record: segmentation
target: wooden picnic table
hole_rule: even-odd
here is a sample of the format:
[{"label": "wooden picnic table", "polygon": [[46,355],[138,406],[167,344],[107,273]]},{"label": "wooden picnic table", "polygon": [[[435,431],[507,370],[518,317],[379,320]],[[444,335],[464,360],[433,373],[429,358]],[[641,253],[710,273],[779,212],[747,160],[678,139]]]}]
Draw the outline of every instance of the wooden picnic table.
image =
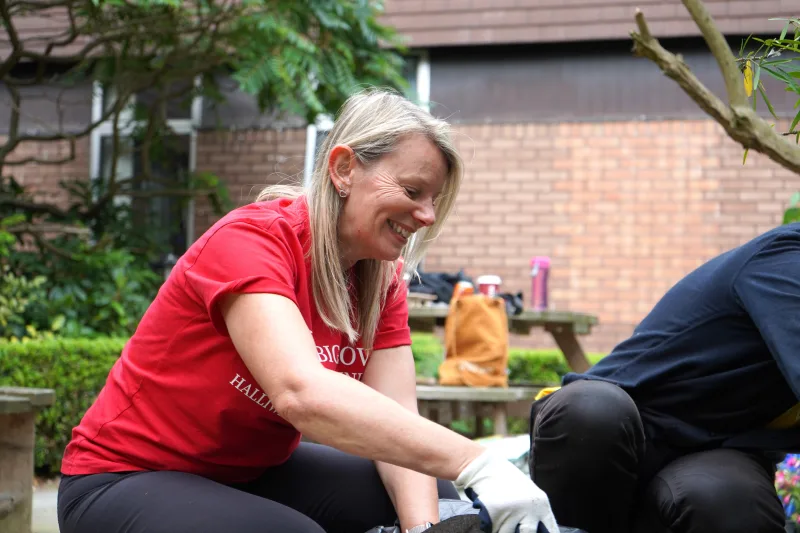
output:
[{"label": "wooden picnic table", "polygon": [[417,384],[418,407],[421,416],[448,427],[455,419],[462,419],[462,411],[467,411],[468,416],[474,416],[476,429],[476,437],[483,437],[483,418],[490,415],[494,422],[494,433],[500,435],[508,434],[507,421],[510,407],[515,403],[524,402],[526,410],[542,387],[522,387],[512,386],[507,388],[493,387],[473,387],[429,385]]},{"label": "wooden picnic table", "polygon": [[30,533],[32,525],[32,495],[34,464],[35,426],[36,416],[40,410],[53,404],[55,397],[54,390],[10,387],[0,387],[0,533]]},{"label": "wooden picnic table", "polygon": [[[520,314],[508,317],[509,332],[528,336],[533,328],[542,328],[550,334],[562,352],[570,368],[576,372],[585,372],[591,366],[579,341],[577,336],[589,334],[592,327],[598,323],[597,317],[588,314],[565,311],[541,311],[525,310]],[[424,331],[433,332],[437,326],[443,327],[449,311],[448,306],[433,305],[409,307],[409,325],[412,331]]]}]

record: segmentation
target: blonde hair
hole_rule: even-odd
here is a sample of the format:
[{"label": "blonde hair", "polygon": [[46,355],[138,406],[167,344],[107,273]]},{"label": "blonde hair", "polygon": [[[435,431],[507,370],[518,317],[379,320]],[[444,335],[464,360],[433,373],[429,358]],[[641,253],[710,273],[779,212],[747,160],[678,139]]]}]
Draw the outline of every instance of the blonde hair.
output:
[{"label": "blonde hair", "polygon": [[283,185],[269,186],[260,192],[256,201],[285,197],[296,198],[303,194],[307,197],[312,245],[310,249],[313,297],[319,313],[326,325],[346,334],[352,344],[360,337],[364,348],[371,349],[383,305],[397,269],[396,261],[362,260],[354,266],[357,306],[353,307],[348,291],[348,282],[342,262],[337,229],[343,201],[329,177],[328,162],[331,149],[340,144],[350,146],[361,164],[368,165],[391,153],[403,136],[418,134],[423,135],[439,148],[447,162],[448,174],[442,193],[434,208],[436,219],[433,225],[420,229],[408,240],[401,254],[403,262],[402,276],[414,275],[431,241],[436,238],[453,209],[463,174],[463,162],[452,141],[450,126],[402,96],[390,90],[368,89],[350,96],[341,108],[332,127],[318,151],[312,176],[307,188]]}]

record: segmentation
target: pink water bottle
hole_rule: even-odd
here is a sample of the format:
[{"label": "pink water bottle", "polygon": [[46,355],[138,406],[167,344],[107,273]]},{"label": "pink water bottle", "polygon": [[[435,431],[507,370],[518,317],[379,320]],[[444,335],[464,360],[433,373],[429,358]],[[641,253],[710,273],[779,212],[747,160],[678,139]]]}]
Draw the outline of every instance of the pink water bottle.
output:
[{"label": "pink water bottle", "polygon": [[545,256],[535,256],[531,258],[531,307],[534,310],[540,311],[547,310],[548,306],[548,277],[551,261],[549,257]]}]

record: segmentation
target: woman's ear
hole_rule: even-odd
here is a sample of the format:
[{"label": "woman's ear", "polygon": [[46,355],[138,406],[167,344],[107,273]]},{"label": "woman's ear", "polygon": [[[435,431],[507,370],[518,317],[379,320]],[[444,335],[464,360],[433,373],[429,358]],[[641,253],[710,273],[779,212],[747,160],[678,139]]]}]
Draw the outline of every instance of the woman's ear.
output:
[{"label": "woman's ear", "polygon": [[336,190],[343,196],[349,193],[353,179],[353,175],[357,162],[354,151],[348,145],[337,145],[332,148],[330,154],[328,164],[329,175]]}]

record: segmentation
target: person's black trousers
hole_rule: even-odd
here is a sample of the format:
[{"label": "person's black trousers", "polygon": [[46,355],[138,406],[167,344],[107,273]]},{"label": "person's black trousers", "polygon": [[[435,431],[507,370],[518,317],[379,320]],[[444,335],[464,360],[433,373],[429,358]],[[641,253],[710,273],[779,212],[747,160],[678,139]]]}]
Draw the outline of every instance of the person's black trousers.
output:
[{"label": "person's black trousers", "polygon": [[[303,442],[286,463],[270,469],[256,481],[232,486],[226,485],[192,474],[170,471],[98,474],[62,477],[58,495],[58,518],[61,533],[362,533],[376,526],[393,524],[396,519],[395,510],[372,461],[347,454],[326,446]],[[453,483],[439,480],[438,485],[440,499],[460,499]]]},{"label": "person's black trousers", "polygon": [[774,486],[775,464],[765,457],[731,449],[722,449],[682,454],[660,448],[646,440],[639,411],[630,396],[620,388],[610,383],[586,380],[574,382],[534,403],[531,409],[530,432],[531,437],[530,474],[533,481],[548,495],[557,521],[561,525],[579,528],[591,533],[785,533],[785,516]]}]

